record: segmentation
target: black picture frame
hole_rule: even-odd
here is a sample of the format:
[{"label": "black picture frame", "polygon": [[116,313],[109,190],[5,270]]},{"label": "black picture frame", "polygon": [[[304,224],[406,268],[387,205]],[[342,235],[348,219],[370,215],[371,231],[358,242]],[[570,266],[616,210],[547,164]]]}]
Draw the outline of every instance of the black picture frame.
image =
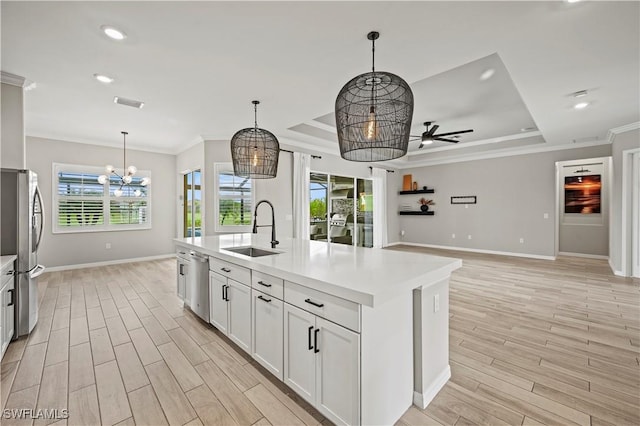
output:
[{"label": "black picture frame", "polygon": [[452,196],[451,199],[451,204],[477,204],[477,196]]}]

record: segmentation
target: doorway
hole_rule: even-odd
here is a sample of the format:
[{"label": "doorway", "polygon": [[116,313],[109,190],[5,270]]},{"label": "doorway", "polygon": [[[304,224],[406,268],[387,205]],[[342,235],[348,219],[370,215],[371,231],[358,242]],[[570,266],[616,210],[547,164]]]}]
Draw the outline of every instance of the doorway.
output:
[{"label": "doorway", "polygon": [[202,203],[201,170],[194,170],[183,175],[183,192],[184,196],[183,209],[183,237],[198,237],[202,236]]}]

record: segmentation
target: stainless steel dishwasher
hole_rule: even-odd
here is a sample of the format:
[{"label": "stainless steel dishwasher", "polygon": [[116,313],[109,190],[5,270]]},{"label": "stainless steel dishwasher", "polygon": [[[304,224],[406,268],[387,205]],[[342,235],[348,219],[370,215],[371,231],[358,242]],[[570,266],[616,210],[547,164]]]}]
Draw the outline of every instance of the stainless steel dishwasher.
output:
[{"label": "stainless steel dishwasher", "polygon": [[188,297],[185,298],[185,304],[197,315],[209,324],[209,265],[207,256],[198,252],[190,251],[190,267],[188,277],[188,283],[189,289],[187,292]]}]

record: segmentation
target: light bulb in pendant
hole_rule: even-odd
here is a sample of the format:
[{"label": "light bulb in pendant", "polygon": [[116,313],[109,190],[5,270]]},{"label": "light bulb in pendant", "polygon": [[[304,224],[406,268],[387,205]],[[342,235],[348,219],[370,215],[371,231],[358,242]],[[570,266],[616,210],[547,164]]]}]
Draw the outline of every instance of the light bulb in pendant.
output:
[{"label": "light bulb in pendant", "polygon": [[126,184],[130,184],[132,181],[132,177],[130,175],[126,175],[122,177],[122,181]]},{"label": "light bulb in pendant", "polygon": [[107,181],[108,179],[106,175],[100,175],[98,178],[98,183],[102,185],[104,185]]},{"label": "light bulb in pendant", "polygon": [[257,148],[254,148],[254,154],[252,162],[253,167],[257,167],[258,163]]},{"label": "light bulb in pendant", "polygon": [[376,138],[378,133],[378,127],[377,120],[375,112],[375,107],[371,105],[368,120],[365,125],[364,132],[365,137],[369,140],[372,140]]},{"label": "light bulb in pendant", "polygon": [[117,197],[121,197],[123,195],[123,191],[121,189],[118,189],[114,190],[114,196]]}]

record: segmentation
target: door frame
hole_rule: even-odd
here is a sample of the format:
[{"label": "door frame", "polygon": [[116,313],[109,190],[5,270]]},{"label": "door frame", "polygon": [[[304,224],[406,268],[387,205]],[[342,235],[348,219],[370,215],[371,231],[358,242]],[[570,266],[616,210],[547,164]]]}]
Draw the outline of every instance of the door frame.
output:
[{"label": "door frame", "polygon": [[[554,259],[559,255],[561,210],[563,203],[563,192],[562,171],[563,167],[570,166],[579,166],[588,163],[602,162],[604,169],[603,175],[606,175],[607,183],[605,188],[607,192],[607,203],[608,207],[606,224],[609,228],[609,241],[611,237],[611,222],[613,215],[613,205],[612,182],[613,178],[612,167],[612,156],[601,157],[572,160],[560,161],[555,162],[555,206],[554,219],[555,225],[554,240]],[[600,258],[608,259],[609,256],[585,255],[583,257]]]},{"label": "door frame", "polygon": [[640,220],[637,202],[634,202],[634,197],[640,197],[640,172],[638,164],[640,155],[640,148],[636,148],[622,151],[622,174],[621,227],[621,272],[623,276],[634,276],[634,271],[637,278],[640,274],[640,265],[634,265],[634,250],[640,250],[640,241],[638,241],[638,233],[635,228]]}]

